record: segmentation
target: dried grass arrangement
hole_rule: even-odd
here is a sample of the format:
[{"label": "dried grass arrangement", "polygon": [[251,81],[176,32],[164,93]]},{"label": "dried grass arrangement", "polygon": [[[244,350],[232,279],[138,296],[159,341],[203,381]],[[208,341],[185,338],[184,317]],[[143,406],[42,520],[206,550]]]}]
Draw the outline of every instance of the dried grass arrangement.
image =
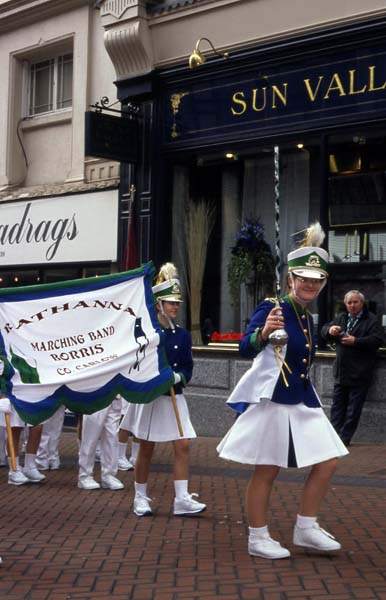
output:
[{"label": "dried grass arrangement", "polygon": [[212,202],[201,199],[196,201],[190,200],[188,204],[185,219],[186,255],[186,280],[187,290],[190,306],[192,344],[202,344],[200,319],[202,296],[202,287],[206,263],[209,240],[215,224],[215,207]]}]

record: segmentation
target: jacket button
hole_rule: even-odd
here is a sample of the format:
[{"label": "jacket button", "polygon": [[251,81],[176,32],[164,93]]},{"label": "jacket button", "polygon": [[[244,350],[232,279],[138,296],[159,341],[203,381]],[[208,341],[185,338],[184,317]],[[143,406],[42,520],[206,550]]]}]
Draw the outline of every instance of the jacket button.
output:
[{"label": "jacket button", "polygon": [[309,348],[309,344],[308,343],[304,346],[307,348]]},{"label": "jacket button", "polygon": [[307,363],[307,359],[305,358],[303,358],[302,361],[305,365]]},{"label": "jacket button", "polygon": [[305,379],[306,375],[305,377],[305,374],[301,373],[303,374],[300,375],[301,379]]}]

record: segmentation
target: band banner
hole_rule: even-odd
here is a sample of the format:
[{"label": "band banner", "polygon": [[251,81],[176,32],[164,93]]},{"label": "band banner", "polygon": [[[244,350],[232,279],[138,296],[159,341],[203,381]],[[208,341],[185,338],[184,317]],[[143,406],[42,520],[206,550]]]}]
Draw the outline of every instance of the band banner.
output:
[{"label": "band banner", "polygon": [[53,414],[61,404],[78,413],[91,414],[109,405],[118,394],[133,403],[147,403],[169,390],[173,383],[173,373],[167,362],[160,328],[154,307],[151,286],[154,267],[149,263],[135,270],[105,276],[32,286],[0,290],[0,390],[8,397],[23,420],[31,424],[38,424]]}]

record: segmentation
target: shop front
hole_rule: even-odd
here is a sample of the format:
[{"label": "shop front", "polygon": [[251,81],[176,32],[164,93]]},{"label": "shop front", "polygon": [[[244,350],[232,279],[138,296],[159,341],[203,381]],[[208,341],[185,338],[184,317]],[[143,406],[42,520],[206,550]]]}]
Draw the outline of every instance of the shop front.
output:
[{"label": "shop front", "polygon": [[[359,288],[366,296],[370,309],[386,324],[386,34],[385,5],[376,0],[365,3],[338,3],[333,0],[305,2],[217,0],[159,0],[152,2],[122,0],[100,3],[106,49],[116,70],[117,97],[124,107],[136,107],[140,126],[140,150],[134,176],[136,195],[135,216],[139,262],[153,260],[157,266],[170,259],[177,263],[186,293],[179,319],[198,340],[194,345],[195,372],[186,393],[194,425],[200,435],[223,435],[234,419],[223,403],[251,362],[238,358],[237,343],[259,298],[275,294],[275,278],[270,261],[233,261],[241,236],[248,230],[247,241],[268,243],[273,261],[277,257],[275,225],[279,211],[281,286],[284,290],[287,252],[296,244],[293,235],[319,219],[326,233],[325,246],[331,257],[329,282],[312,313],[321,326],[339,310],[345,291]],[[369,441],[384,440],[386,410],[384,356],[381,351],[373,383],[357,437]],[[320,339],[314,370],[314,380],[324,406],[331,403],[333,349],[322,348]],[[191,269],[200,270],[204,253],[203,282],[194,277],[201,301],[199,319],[194,309]],[[127,189],[132,181],[126,176],[120,184]],[[193,230],[190,217],[195,214],[197,228]]]},{"label": "shop front", "polygon": [[118,191],[114,189],[89,193],[26,199],[1,203],[0,242],[0,287],[14,287],[61,281],[105,274],[109,273],[116,267],[118,246]]},{"label": "shop front", "polygon": [[[264,237],[275,255],[275,151],[279,157],[280,245],[283,285],[287,252],[294,246],[293,233],[303,229],[313,220],[320,220],[327,235],[326,245],[331,255],[331,279],[323,300],[313,311],[321,323],[332,316],[339,306],[346,289],[360,288],[369,301],[370,308],[381,317],[385,314],[386,212],[386,25],[369,24],[332,31],[265,47],[247,48],[189,70],[188,64],[153,72],[146,93],[135,97],[136,81],[118,82],[118,95],[123,103],[130,100],[142,103],[147,161],[139,165],[139,172],[151,176],[151,183],[143,176],[152,192],[150,257],[157,263],[173,257],[182,273],[186,273],[186,214],[191,202],[205,201],[215,207],[215,223],[207,250],[200,324],[205,336],[205,326],[222,333],[243,331],[256,299],[274,290],[274,280],[257,281],[254,272],[240,287],[239,298],[232,296],[229,285],[229,266],[237,234],[248,219],[257,219],[264,228]],[[188,312],[185,321],[191,325]]]}]

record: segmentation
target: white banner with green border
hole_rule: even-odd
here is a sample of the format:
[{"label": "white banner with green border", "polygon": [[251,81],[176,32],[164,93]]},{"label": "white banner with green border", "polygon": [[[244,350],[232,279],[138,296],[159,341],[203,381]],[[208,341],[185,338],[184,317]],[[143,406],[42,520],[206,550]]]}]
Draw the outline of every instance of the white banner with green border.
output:
[{"label": "white banner with green border", "polygon": [[90,414],[107,406],[119,394],[132,403],[147,403],[169,390],[173,383],[173,373],[166,360],[161,331],[156,315],[151,287],[154,268],[150,263],[136,270],[99,277],[57,283],[0,290],[0,387],[2,394],[9,398],[23,420],[31,424],[37,424],[51,416],[61,404],[77,413]]}]

